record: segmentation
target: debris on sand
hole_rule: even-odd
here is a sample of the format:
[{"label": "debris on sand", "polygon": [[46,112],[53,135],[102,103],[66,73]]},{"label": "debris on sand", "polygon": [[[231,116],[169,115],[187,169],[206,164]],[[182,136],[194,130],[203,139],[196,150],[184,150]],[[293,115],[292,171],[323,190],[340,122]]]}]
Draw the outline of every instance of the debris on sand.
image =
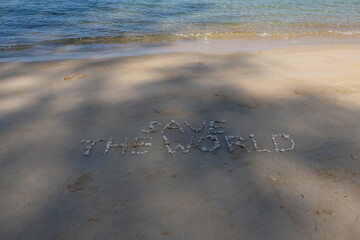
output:
[{"label": "debris on sand", "polygon": [[76,74],[71,74],[66,76],[64,79],[65,80],[71,80],[78,79],[82,79],[86,77],[86,75],[82,73],[74,73]]},{"label": "debris on sand", "polygon": [[305,90],[300,89],[296,89],[295,91],[294,89],[294,93],[297,95],[304,95],[305,94]]},{"label": "debris on sand", "polygon": [[332,215],[333,212],[332,209],[331,209],[323,208],[325,209],[320,209],[318,210],[314,209],[310,209],[308,210],[308,214],[317,215]]}]

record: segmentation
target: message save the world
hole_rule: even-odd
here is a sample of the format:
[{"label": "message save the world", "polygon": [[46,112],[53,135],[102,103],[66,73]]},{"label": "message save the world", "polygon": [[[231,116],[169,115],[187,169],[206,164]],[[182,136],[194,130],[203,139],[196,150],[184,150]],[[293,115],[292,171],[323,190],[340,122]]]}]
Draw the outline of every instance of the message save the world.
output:
[{"label": "message save the world", "polygon": [[[174,154],[178,152],[188,153],[193,149],[197,149],[203,152],[212,152],[217,151],[222,145],[222,141],[219,139],[223,139],[229,153],[233,152],[237,147],[246,152],[270,152],[273,150],[261,148],[258,145],[254,134],[249,134],[248,138],[249,138],[252,146],[247,146],[243,136],[235,135],[225,135],[223,130],[226,120],[218,120],[204,121],[200,124],[194,126],[185,120],[183,126],[174,120],[171,120],[161,128],[161,123],[157,121],[153,121],[149,123],[148,129],[143,129],[142,132],[145,136],[134,138],[131,142],[127,137],[123,143],[115,143],[113,138],[105,139],[93,139],[81,140],[81,143],[86,144],[85,156],[89,156],[98,143],[102,142],[106,142],[105,148],[103,154],[106,155],[113,149],[119,149],[123,155],[127,154],[129,148],[131,147],[130,154],[137,154],[142,155],[150,152],[152,144],[152,139],[151,135],[157,132],[160,126],[164,149],[170,154]],[[271,138],[275,152],[279,152],[281,153],[291,151],[295,148],[295,143],[288,133],[277,133],[270,136]],[[171,142],[166,134],[170,131],[176,131],[183,135],[186,130],[203,135],[197,137],[191,136],[188,142],[186,143]],[[278,140],[282,138],[282,143],[279,147]]]}]

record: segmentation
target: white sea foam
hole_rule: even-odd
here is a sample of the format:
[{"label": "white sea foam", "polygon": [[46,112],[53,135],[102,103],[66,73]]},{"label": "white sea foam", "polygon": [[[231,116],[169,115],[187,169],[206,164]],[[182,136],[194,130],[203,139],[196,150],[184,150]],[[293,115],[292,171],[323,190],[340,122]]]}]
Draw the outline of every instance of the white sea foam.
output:
[{"label": "white sea foam", "polygon": [[345,35],[353,35],[360,34],[360,31],[336,31],[334,32],[340,34]]},{"label": "white sea foam", "polygon": [[255,34],[256,36],[265,37],[269,37],[270,35],[270,34],[265,32],[263,33]]}]

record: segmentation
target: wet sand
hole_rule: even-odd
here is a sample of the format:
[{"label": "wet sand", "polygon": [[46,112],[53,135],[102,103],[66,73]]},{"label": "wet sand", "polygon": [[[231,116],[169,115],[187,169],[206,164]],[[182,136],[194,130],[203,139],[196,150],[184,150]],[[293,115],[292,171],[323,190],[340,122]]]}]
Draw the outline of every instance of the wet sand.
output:
[{"label": "wet sand", "polygon": [[[236,52],[190,52],[105,59],[92,59],[26,63],[0,63],[0,239],[53,239],[207,239],[277,239],[360,239],[360,44],[326,44],[285,47],[258,51]],[[221,147],[211,152],[204,152],[196,146],[199,138],[208,136],[208,126],[212,120],[227,120],[222,124],[224,133],[217,134]],[[184,129],[164,129],[172,148],[176,142],[185,145],[194,137],[192,147],[186,155],[180,150],[173,154],[167,153],[161,131],[173,119]],[[292,151],[277,152],[271,138],[272,134],[288,134],[296,145]],[[224,138],[230,135],[244,136],[243,142],[250,152],[236,146],[233,152],[229,152]],[[128,138],[127,149],[113,147],[104,155],[107,141],[111,138],[114,144],[124,144]],[[137,147],[132,140],[139,137],[153,137],[142,141],[153,143],[150,147]],[[87,144],[80,141],[102,139],[85,157]],[[206,127],[198,133],[189,129],[184,120],[197,127],[206,120]],[[259,149],[267,148],[270,152],[255,151],[249,134],[254,134]],[[156,132],[146,133],[150,121],[157,121],[162,124],[154,125]],[[278,138],[279,148],[289,148],[289,141]],[[210,149],[213,142],[208,138],[199,144]]]}]

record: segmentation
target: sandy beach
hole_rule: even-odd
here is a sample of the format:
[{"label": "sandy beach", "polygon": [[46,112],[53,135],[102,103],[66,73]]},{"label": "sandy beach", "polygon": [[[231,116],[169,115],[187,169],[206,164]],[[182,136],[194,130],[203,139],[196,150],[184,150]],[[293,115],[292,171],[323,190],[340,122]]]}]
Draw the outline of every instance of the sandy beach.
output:
[{"label": "sandy beach", "polygon": [[[0,239],[15,240],[115,239],[228,240],[305,240],[354,240],[360,237],[360,44],[307,44],[262,50],[227,52],[196,51],[101,59],[87,59],[23,63],[0,63]],[[168,154],[163,134],[167,136],[171,150],[179,143],[185,147]],[[276,146],[271,138],[276,135]],[[215,147],[218,138],[220,147]],[[258,149],[253,148],[256,140]]]}]

